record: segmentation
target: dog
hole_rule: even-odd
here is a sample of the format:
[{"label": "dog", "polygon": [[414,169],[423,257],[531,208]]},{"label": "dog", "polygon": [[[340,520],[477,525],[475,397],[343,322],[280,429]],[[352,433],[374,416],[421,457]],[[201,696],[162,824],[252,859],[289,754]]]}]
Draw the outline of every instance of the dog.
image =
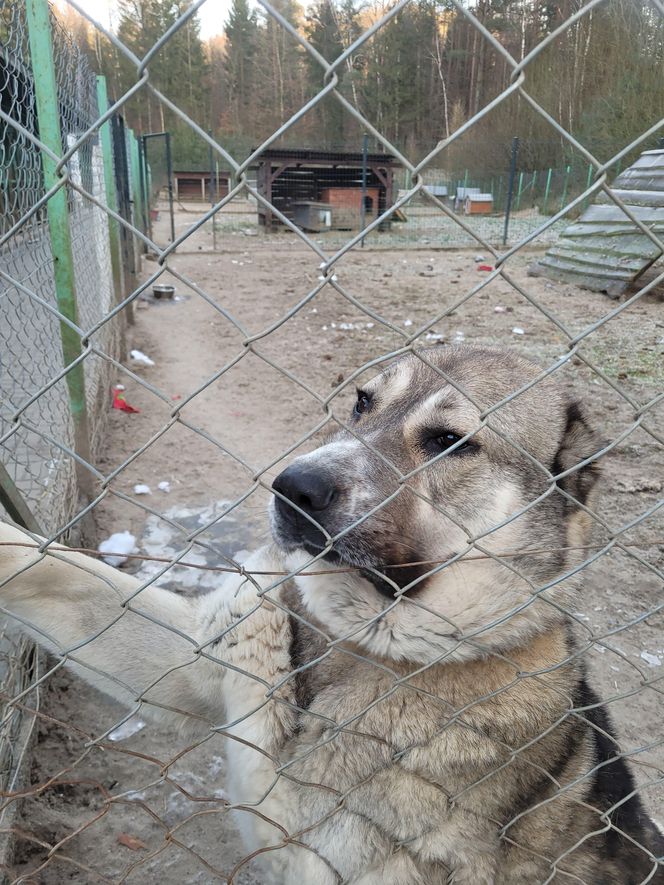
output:
[{"label": "dog", "polygon": [[447,882],[492,885],[664,883],[664,840],[641,803],[606,712],[587,681],[572,617],[590,539],[602,441],[576,403],[541,369],[511,352],[464,346],[425,349],[396,360],[362,389],[346,424],[322,446],[294,460],[274,481],[270,515],[274,540],[206,596],[186,599],[55,544],[40,552],[26,533],[4,525],[0,550],[0,596],[3,609],[22,630],[77,670],[83,678],[127,704],[141,703],[157,719],[178,717],[216,729],[226,736],[230,796],[247,849],[255,853],[267,885],[442,885]]}]

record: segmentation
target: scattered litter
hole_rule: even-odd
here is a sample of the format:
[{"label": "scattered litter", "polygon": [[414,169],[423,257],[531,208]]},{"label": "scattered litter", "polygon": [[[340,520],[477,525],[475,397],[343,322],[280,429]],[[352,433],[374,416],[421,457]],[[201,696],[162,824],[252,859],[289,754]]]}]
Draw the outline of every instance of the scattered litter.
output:
[{"label": "scattered litter", "polygon": [[404,327],[409,327],[413,325],[413,321],[409,319],[405,319],[403,323]]},{"label": "scattered litter", "polygon": [[130,355],[131,359],[138,363],[148,366],[153,366],[156,364],[153,360],[140,350],[135,349],[130,351]]},{"label": "scattered litter", "polygon": [[459,330],[458,329],[455,333],[454,342],[456,343],[460,343],[464,341],[465,339],[465,335],[463,331]]},{"label": "scattered litter", "polygon": [[127,403],[123,392],[125,389],[123,385],[117,385],[112,388],[113,399],[112,404],[112,408],[120,410],[129,413],[140,413],[139,409],[134,407]]},{"label": "scattered litter", "polygon": [[158,485],[158,489],[166,493],[170,492],[171,488],[171,485],[169,481],[161,481]]},{"label": "scattered litter", "polygon": [[494,308],[494,312],[499,313],[504,313],[506,312],[506,308],[504,306],[500,305],[496,305]]},{"label": "scattered litter", "polygon": [[428,331],[425,337],[427,341],[440,341],[445,339],[443,334],[432,332],[434,331]]},{"label": "scattered litter", "polygon": [[481,254],[477,254],[474,258],[475,263],[479,263],[485,261],[485,256]]},{"label": "scattered litter", "polygon": [[125,740],[145,728],[146,723],[139,716],[131,716],[129,719],[108,734],[108,739],[115,742]]},{"label": "scattered litter", "polygon": [[484,264],[479,264],[477,268],[478,271],[486,272],[490,272],[494,270],[494,267],[490,265]]},{"label": "scattered litter", "polygon": [[573,615],[578,618],[585,621],[589,621],[590,617],[584,613],[580,612],[576,611],[578,612],[572,612]]},{"label": "scattered litter", "polygon": [[175,295],[173,299],[176,302],[180,302],[184,300],[181,296]]},{"label": "scattered litter", "polygon": [[133,488],[134,494],[139,495],[150,495],[151,491],[150,487],[146,484],[136,484]]},{"label": "scattered litter", "polygon": [[147,845],[138,838],[126,833],[120,833],[117,838],[118,843],[134,851],[141,850],[147,850]]},{"label": "scattered litter", "polygon": [[524,329],[520,327],[514,327],[512,330],[513,333],[519,335],[524,335],[525,333]]},{"label": "scattered litter", "polygon": [[641,659],[642,659],[651,667],[658,667],[662,665],[662,659],[659,655],[652,654],[646,651],[642,651],[640,654]]},{"label": "scattered litter", "polygon": [[[355,330],[370,329],[374,327],[374,322],[361,323],[363,322],[352,323],[344,322],[343,323],[339,323],[338,328],[345,331],[350,330]],[[327,326],[323,326],[323,330],[326,330]],[[331,325],[335,328],[335,323]]]},{"label": "scattered litter", "polygon": [[620,668],[617,666],[612,664],[611,666],[610,664],[610,669],[616,672],[620,672]]},{"label": "scattered litter", "polygon": [[119,554],[117,555],[106,555],[102,557],[105,562],[114,567],[118,567],[127,561],[127,555],[132,553],[136,548],[136,537],[128,531],[122,531],[124,532],[114,533],[108,538],[100,543],[98,547],[98,551],[103,554]]}]

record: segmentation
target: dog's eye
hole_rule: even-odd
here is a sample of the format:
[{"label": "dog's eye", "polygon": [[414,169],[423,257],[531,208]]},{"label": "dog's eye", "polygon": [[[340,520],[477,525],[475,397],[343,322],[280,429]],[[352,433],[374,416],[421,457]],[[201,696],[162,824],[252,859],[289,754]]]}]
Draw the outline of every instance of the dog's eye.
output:
[{"label": "dog's eye", "polygon": [[357,400],[354,407],[354,415],[358,416],[368,411],[371,405],[371,397],[366,393],[360,390],[357,395]]},{"label": "dog's eye", "polygon": [[[434,436],[429,436],[426,442],[426,447],[434,454],[438,454],[450,448],[462,438],[462,436],[450,431],[445,431]],[[473,440],[467,440],[455,448],[450,454],[452,455],[463,452],[465,450],[473,447]]]}]

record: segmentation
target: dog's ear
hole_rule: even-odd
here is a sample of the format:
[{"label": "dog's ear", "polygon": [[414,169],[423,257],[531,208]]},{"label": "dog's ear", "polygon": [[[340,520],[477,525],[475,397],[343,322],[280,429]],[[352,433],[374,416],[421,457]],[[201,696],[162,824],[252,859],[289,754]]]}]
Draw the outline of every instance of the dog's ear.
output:
[{"label": "dog's ear", "polygon": [[[571,401],[567,404],[564,430],[551,469],[555,477],[596,455],[605,445],[601,437],[590,425],[581,405],[575,401]],[[570,473],[558,481],[558,486],[583,505],[590,505],[593,492],[600,474],[600,468],[597,461],[593,460]],[[574,506],[571,501],[569,506]]]}]

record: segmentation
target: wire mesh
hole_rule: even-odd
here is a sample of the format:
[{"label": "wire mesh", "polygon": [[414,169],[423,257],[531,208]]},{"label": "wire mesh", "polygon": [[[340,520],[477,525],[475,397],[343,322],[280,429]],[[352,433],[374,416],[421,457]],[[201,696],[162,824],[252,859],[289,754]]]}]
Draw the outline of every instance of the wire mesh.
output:
[{"label": "wire mesh", "polygon": [[[191,4],[139,59],[110,31],[71,3],[135,70],[135,84],[108,109],[98,107],[93,76],[78,49],[55,22],[53,48],[62,106],[61,186],[68,192],[86,395],[94,444],[89,461],[77,450],[62,354],[40,167],[43,152],[30,94],[31,64],[20,5],[8,5],[3,22],[3,180],[28,185],[6,189],[3,224],[3,462],[49,535],[45,543],[7,534],[1,578],[9,619],[59,657],[29,684],[12,669],[3,689],[9,717],[19,710],[43,727],[32,785],[4,784],[5,809],[25,799],[21,824],[8,826],[23,846],[9,878],[56,882],[67,867],[82,881],[165,881],[288,882],[658,882],[664,875],[661,843],[638,806],[641,831],[632,830],[632,795],[661,815],[664,775],[661,732],[662,484],[652,473],[662,464],[661,325],[650,297],[664,278],[658,268],[621,302],[612,305],[573,287],[536,286],[526,275],[525,247],[553,242],[566,216],[603,193],[638,234],[662,248],[661,229],[640,219],[607,182],[621,157],[640,148],[662,120],[609,159],[600,160],[528,93],[528,63],[599,3],[581,6],[520,61],[463,3],[452,6],[511,73],[511,85],[415,162],[338,87],[342,69],[407,3],[391,5],[335,58],[325,59],[275,5],[260,5],[276,35],[320,68],[320,89],[242,161],[152,84],[149,71],[202,4]],[[573,188],[565,179],[554,213],[514,227],[509,247],[499,248],[500,234],[450,203],[449,192],[474,185],[456,174],[444,186],[433,164],[514,93],[588,164]],[[390,198],[378,195],[380,178],[362,183],[363,221],[328,236],[301,223],[295,203],[330,203],[298,184],[297,199],[272,191],[264,160],[313,108],[330,97],[400,166]],[[129,148],[114,168],[141,179],[130,215],[108,208],[98,128],[135,96],[188,126],[230,178],[212,207],[177,214],[176,237],[144,212],[155,198],[146,159]],[[330,524],[313,487],[296,496],[281,472],[286,460],[316,447],[321,431],[342,433],[322,462],[353,477],[356,506],[342,525]],[[372,409],[382,390],[366,378],[384,367],[408,403],[405,439],[417,432],[412,412],[444,394],[467,419],[414,442],[420,457],[406,457]],[[370,248],[419,206],[473,244],[481,258],[403,257],[390,265]],[[59,542],[91,512],[104,530],[125,520],[142,533],[138,555],[116,550],[134,576],[66,556]],[[114,290],[109,231],[118,223],[151,257],[138,286]],[[258,511],[271,495],[283,524],[314,540],[296,556],[246,553],[268,534]],[[117,350],[129,306],[148,311],[141,335],[167,365],[155,370]],[[129,708],[130,713],[90,697],[66,721],[64,661]],[[460,371],[463,352],[429,343],[463,344],[465,339],[481,344],[519,340],[538,370],[479,353]],[[619,457],[623,470],[606,505],[587,495],[594,463]],[[592,434],[582,413],[563,409],[553,381],[581,393],[610,436]],[[491,466],[462,476],[463,496],[441,480],[479,446],[494,452]],[[143,717],[172,717],[203,729],[197,738],[143,732]],[[108,420],[108,383],[120,380],[141,407],[142,424],[119,409]],[[82,468],[93,478],[93,497],[81,510],[73,492]],[[31,700],[50,675],[54,706],[30,713]],[[150,291],[158,283],[175,284],[179,300],[157,305]],[[222,242],[220,263],[207,270],[212,233],[214,224]],[[434,585],[460,599],[456,613],[426,591]],[[586,664],[605,692],[601,703],[579,675]],[[54,589],[21,594],[48,567]],[[622,711],[616,741],[602,705]],[[216,469],[223,473],[224,495],[210,504]],[[351,420],[344,404],[356,383],[361,391]],[[68,757],[54,753],[63,733],[74,748]],[[477,328],[451,332],[461,313]],[[564,537],[550,528],[563,521],[578,527]],[[591,589],[576,596],[559,590],[578,582]],[[436,236],[416,235],[419,246],[441,245]],[[296,354],[314,336],[324,344]],[[608,770],[615,789],[600,794]],[[528,318],[528,330],[515,325],[511,315]],[[371,543],[386,555],[362,556]],[[638,774],[625,781],[624,761]]]}]

